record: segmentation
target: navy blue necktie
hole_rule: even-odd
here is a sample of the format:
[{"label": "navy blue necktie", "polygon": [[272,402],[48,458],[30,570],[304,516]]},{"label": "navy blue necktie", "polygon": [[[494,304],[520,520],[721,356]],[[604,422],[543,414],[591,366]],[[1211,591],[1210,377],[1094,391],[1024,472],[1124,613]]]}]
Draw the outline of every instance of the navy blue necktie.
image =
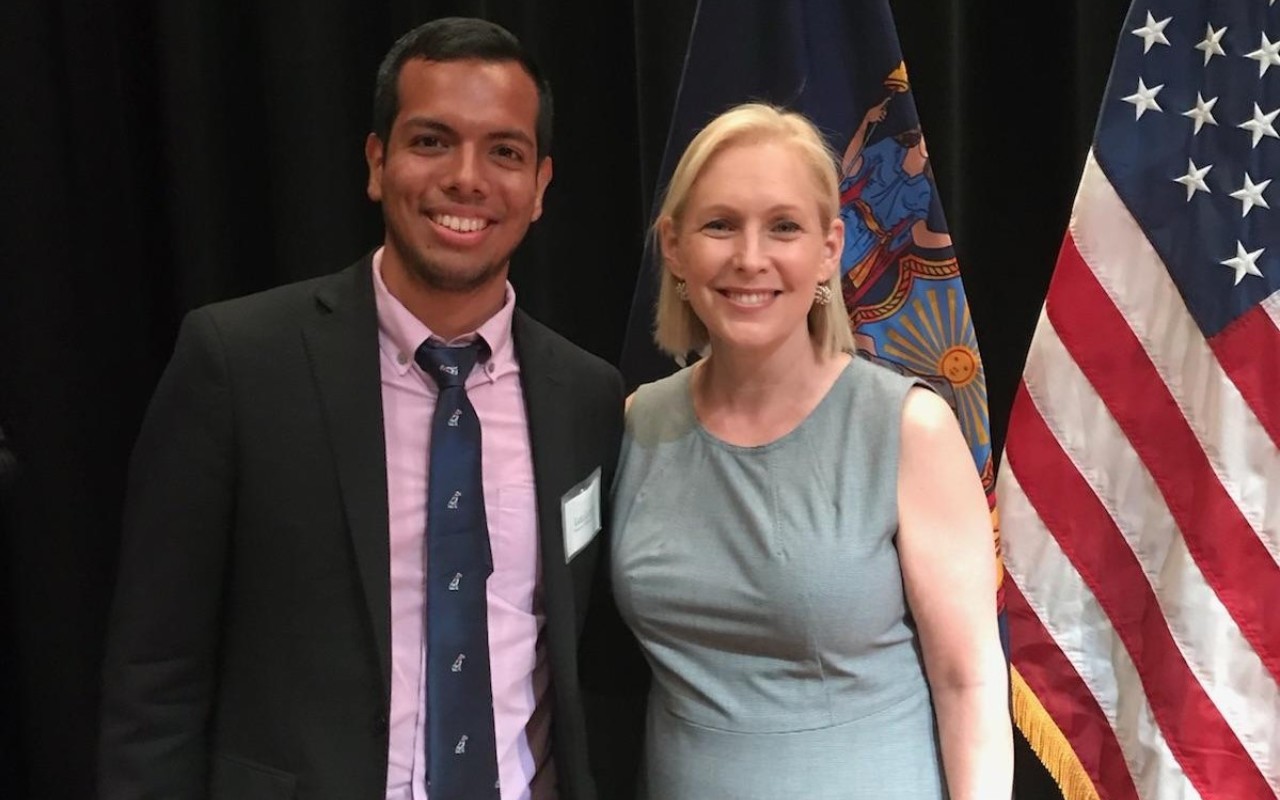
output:
[{"label": "navy blue necktie", "polygon": [[484,502],[481,463],[481,427],[463,386],[484,347],[482,340],[464,347],[447,347],[426,342],[415,351],[416,362],[440,387],[431,432],[427,517],[427,726],[428,792],[432,800],[499,800],[499,791],[487,625],[486,581],[493,569]]}]

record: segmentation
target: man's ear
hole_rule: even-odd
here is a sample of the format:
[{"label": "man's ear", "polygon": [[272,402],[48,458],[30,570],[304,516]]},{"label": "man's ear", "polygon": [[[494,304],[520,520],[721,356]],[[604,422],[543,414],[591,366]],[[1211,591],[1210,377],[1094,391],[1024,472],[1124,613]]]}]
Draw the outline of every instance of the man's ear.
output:
[{"label": "man's ear", "polygon": [[365,157],[369,172],[366,193],[373,202],[380,202],[382,198],[382,179],[385,154],[384,144],[375,133],[369,133],[365,142]]},{"label": "man's ear", "polygon": [[543,196],[553,176],[553,164],[550,156],[545,156],[538,165],[536,177],[536,191],[535,200],[531,222],[539,219],[543,211]]}]

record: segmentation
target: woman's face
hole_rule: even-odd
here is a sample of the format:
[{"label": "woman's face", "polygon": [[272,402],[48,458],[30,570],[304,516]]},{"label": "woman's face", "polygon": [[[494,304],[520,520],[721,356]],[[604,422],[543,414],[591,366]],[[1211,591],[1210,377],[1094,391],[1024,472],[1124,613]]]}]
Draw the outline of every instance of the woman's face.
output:
[{"label": "woman's face", "polygon": [[807,163],[791,147],[778,141],[731,145],[713,155],[695,181],[678,224],[668,221],[662,225],[662,244],[668,270],[687,283],[689,305],[708,329],[713,349],[723,352],[725,348],[766,351],[784,348],[810,347],[807,319],[816,287],[836,273],[843,237],[842,223],[837,219],[823,227],[819,211],[820,188]]}]

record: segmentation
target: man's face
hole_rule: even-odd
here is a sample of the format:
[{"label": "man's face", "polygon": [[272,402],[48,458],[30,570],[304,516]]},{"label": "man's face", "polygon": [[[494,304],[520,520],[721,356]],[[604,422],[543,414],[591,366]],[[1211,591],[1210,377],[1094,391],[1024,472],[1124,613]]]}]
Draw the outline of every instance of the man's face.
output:
[{"label": "man's face", "polygon": [[465,60],[443,62],[409,59],[398,76],[398,111],[386,143],[371,134],[366,141],[369,198],[382,203],[386,232],[383,265],[433,289],[465,293],[506,278],[508,260],[532,222],[541,215],[543,194],[551,175],[551,159],[537,160],[535,134],[539,100],[536,84],[518,63]]}]

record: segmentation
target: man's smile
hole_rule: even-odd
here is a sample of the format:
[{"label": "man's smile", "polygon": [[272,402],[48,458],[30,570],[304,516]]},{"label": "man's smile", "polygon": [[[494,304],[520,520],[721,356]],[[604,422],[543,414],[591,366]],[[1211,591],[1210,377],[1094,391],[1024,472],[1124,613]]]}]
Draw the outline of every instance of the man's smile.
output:
[{"label": "man's smile", "polygon": [[439,214],[429,213],[428,217],[435,224],[453,231],[466,233],[479,231],[485,229],[491,224],[489,219],[481,217],[462,216],[450,214]]}]

